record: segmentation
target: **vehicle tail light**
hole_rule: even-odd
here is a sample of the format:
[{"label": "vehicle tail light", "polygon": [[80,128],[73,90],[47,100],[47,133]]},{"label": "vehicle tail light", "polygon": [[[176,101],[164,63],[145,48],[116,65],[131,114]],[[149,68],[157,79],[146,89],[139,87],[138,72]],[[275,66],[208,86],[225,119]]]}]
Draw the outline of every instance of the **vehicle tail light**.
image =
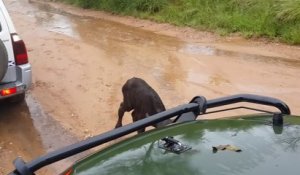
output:
[{"label": "vehicle tail light", "polygon": [[4,89],[0,91],[1,96],[5,96],[15,94],[17,92],[17,88],[16,87],[12,87],[14,88]]},{"label": "vehicle tail light", "polygon": [[15,59],[17,65],[20,65],[28,63],[28,57],[26,47],[24,42],[20,37],[18,34],[13,34],[11,35],[12,39],[13,47]]}]

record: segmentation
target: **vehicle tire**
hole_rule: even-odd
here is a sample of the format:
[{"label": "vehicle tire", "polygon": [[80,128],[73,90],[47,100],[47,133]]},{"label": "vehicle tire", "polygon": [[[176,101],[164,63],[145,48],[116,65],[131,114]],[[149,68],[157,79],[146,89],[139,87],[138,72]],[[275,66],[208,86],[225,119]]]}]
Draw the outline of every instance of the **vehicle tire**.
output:
[{"label": "vehicle tire", "polygon": [[5,45],[4,44],[0,38],[0,83],[1,81],[4,77],[6,73],[8,65],[8,57]]},{"label": "vehicle tire", "polygon": [[24,101],[25,99],[25,91],[24,93],[16,95],[12,97],[11,97],[8,99],[10,103],[20,103]]}]

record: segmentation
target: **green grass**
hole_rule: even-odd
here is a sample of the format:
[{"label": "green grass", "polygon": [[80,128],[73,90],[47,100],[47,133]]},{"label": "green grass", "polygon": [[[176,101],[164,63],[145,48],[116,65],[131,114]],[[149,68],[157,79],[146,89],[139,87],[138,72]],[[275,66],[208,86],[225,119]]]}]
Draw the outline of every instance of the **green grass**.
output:
[{"label": "green grass", "polygon": [[292,44],[300,44],[300,0],[59,0],[85,8],[89,8],[103,10],[123,15],[127,15],[154,20],[160,22],[165,22],[181,26],[188,26],[202,30],[214,31],[220,34],[224,35],[232,33],[239,33],[246,37],[265,37],[273,39],[278,39],[281,41]]}]

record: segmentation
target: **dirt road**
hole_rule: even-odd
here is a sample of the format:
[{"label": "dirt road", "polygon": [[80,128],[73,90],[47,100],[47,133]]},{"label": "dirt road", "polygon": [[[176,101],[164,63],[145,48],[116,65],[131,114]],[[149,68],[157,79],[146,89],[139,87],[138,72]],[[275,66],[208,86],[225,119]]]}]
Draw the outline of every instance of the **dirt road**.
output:
[{"label": "dirt road", "polygon": [[[299,77],[300,71],[300,47],[291,46],[263,41],[247,41],[238,37],[230,37],[222,38],[207,32],[197,32],[188,28],[179,28],[164,24],[157,24],[148,21],[138,20],[128,17],[120,17],[98,12],[83,10],[59,4],[45,4],[34,1],[18,0],[9,1],[5,0],[6,5],[11,15],[19,34],[23,37],[28,49],[31,63],[33,67],[33,86],[27,96],[26,103],[16,106],[1,105],[0,112],[0,173],[6,174],[11,168],[10,162],[19,154],[27,160],[46,152],[77,141],[83,138],[112,129],[115,124],[117,111],[121,98],[121,87],[126,80],[134,76],[143,78],[156,89],[168,108],[187,102],[196,95],[204,95],[209,99],[239,93],[251,93],[276,97],[281,99],[288,103],[294,114],[300,114],[300,105],[299,101],[300,87]],[[126,123],[131,122],[130,117],[126,117]],[[237,111],[233,115],[241,113]]]}]

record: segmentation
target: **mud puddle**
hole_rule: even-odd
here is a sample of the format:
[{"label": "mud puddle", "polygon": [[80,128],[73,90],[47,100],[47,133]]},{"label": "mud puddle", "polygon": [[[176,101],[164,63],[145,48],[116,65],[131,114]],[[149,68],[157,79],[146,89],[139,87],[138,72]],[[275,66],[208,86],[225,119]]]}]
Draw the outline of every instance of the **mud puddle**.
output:
[{"label": "mud puddle", "polygon": [[[70,144],[77,142],[79,139],[73,135],[67,130],[62,127],[59,123],[45,113],[40,105],[31,94],[28,94],[25,102],[18,104],[8,104],[4,102],[1,102],[0,107],[0,158],[1,156],[0,170],[1,174],[5,174],[13,170],[13,160],[20,156],[27,162],[45,154],[61,148]],[[41,174],[56,174],[66,169],[72,162],[87,154],[82,154],[60,162],[40,171]]]},{"label": "mud puddle", "polygon": [[41,141],[40,135],[35,128],[33,124],[27,104],[23,103],[19,105],[8,105],[1,102],[0,107],[0,139],[1,137],[0,145],[1,149],[0,150],[0,159],[1,157],[0,166],[0,170],[1,174],[5,174],[12,170],[13,166],[12,165],[13,160],[18,156],[22,156],[24,159],[29,160],[33,157],[35,157],[44,153],[44,147]]}]

